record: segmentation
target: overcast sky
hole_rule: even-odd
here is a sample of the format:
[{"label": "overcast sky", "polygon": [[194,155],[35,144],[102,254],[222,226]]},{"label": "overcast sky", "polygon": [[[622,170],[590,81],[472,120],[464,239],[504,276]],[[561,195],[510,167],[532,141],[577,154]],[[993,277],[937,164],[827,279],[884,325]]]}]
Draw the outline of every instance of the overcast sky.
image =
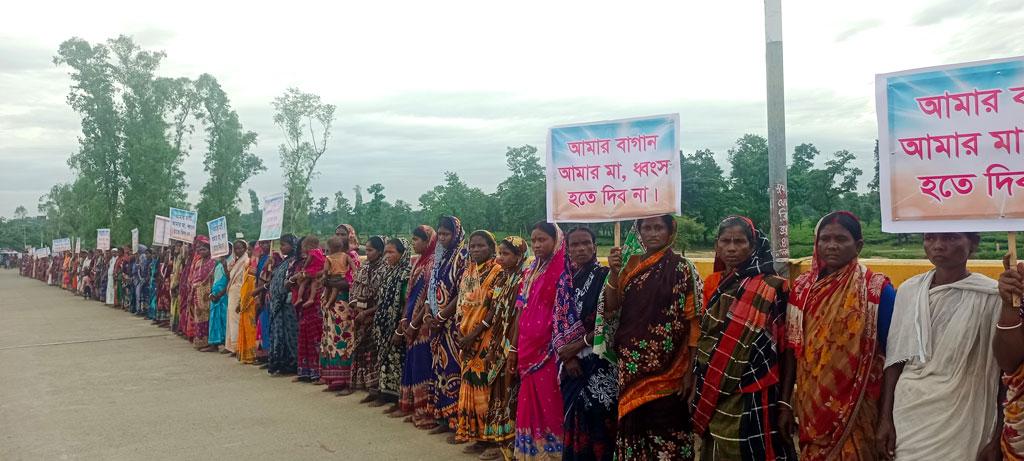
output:
[{"label": "overcast sky", "polygon": [[[264,196],[281,190],[280,130],[273,125],[271,100],[292,85],[337,105],[337,122],[312,190],[317,197],[344,190],[351,200],[353,186],[382,182],[389,200],[402,199],[417,205],[418,196],[441,181],[444,170],[456,171],[470,184],[490,193],[507,174],[504,159],[505,146],[534,145],[543,150],[547,127],[560,124],[665,113],[680,113],[683,150],[714,149],[723,167],[727,150],[743,133],[765,134],[763,3],[752,0],[631,2],[561,1],[479,2],[269,2],[137,2],[17,2],[6,5],[0,20],[0,216],[10,216],[19,204],[35,213],[39,198],[53,183],[72,180],[65,158],[78,147],[79,118],[65,102],[70,82],[66,69],[51,64],[60,42],[76,35],[94,43],[123,34],[132,35],[143,48],[167,52],[161,76],[195,78],[205,71],[219,79],[246,128],[259,133],[257,152],[269,169],[245,184]],[[844,148],[856,152],[861,168],[869,175],[873,142],[877,135],[874,102],[874,74],[934,65],[1024,55],[1024,0],[918,0],[850,2],[783,0],[788,150],[803,142],[815,143],[825,154]],[[198,136],[184,165],[193,204],[207,177],[201,167],[205,143]]]}]

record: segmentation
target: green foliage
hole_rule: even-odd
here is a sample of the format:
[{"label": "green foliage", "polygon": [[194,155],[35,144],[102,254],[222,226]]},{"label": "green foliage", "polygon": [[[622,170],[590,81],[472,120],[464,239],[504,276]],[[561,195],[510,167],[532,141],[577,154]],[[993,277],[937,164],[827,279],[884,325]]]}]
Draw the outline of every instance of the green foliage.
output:
[{"label": "green foliage", "polygon": [[697,223],[701,223],[704,230],[698,237],[707,244],[714,224],[722,218],[724,211],[734,208],[730,199],[732,195],[729,189],[729,184],[725,178],[722,170],[717,163],[713,152],[709,150],[698,150],[691,156],[687,156],[680,153],[681,165],[681,194],[683,213]]},{"label": "green foliage", "polygon": [[110,227],[114,244],[127,241],[130,229],[139,228],[144,241],[151,235],[154,215],[165,215],[171,206],[186,207],[186,182],[181,166],[188,151],[186,139],[193,131],[196,119],[205,122],[208,149],[203,165],[211,178],[201,193],[200,220],[225,215],[230,226],[241,229],[246,224],[240,221],[238,190],[245,181],[264,168],[260,159],[248,151],[256,141],[255,133],[243,130],[223,91],[212,76],[205,74],[194,82],[186,78],[167,78],[156,75],[166,53],[143,50],[130,37],[120,36],[102,43],[91,44],[79,38],[69,39],[60,45],[54,63],[68,68],[72,83],[67,101],[83,120],[78,150],[67,161],[76,177],[70,185],[57,185],[41,198],[39,208],[46,219],[48,232],[56,237],[82,236],[87,245],[94,244],[96,228]]},{"label": "green foliage", "polygon": [[706,227],[689,216],[683,216],[681,217],[676,217],[677,231],[673,247],[684,252],[689,248],[691,242],[704,239]]},{"label": "green foliage", "polygon": [[748,134],[739,139],[736,146],[728,151],[728,158],[731,165],[730,181],[734,204],[737,212],[750,218],[759,226],[768,226],[769,195],[768,190],[768,151],[766,139],[756,135]]},{"label": "green foliage", "polygon": [[518,147],[508,147],[506,154],[506,162],[511,175],[499,184],[494,195],[497,200],[496,207],[499,218],[495,227],[520,235],[526,235],[526,229],[538,220],[544,219],[546,215],[545,195],[546,195],[545,171],[534,146],[526,145]]},{"label": "green foliage", "polygon": [[211,219],[225,215],[229,228],[240,229],[239,193],[243,184],[258,172],[266,170],[261,159],[249,151],[256,143],[257,133],[250,131],[244,131],[236,113],[231,107],[228,98],[214,77],[208,74],[202,74],[195,84],[197,96],[202,103],[202,112],[196,116],[204,121],[208,148],[204,161],[204,170],[209,173],[209,180],[200,193],[201,198],[197,208],[199,215]]},{"label": "green foliage", "polygon": [[286,203],[284,222],[284,230],[301,234],[310,232],[309,213],[312,203],[310,182],[316,175],[316,164],[325,152],[334,119],[335,105],[322,103],[318,95],[302,92],[296,88],[288,88],[284,94],[273,101],[275,111],[274,122],[285,134],[285,143],[280,146],[282,167],[285,173]]}]

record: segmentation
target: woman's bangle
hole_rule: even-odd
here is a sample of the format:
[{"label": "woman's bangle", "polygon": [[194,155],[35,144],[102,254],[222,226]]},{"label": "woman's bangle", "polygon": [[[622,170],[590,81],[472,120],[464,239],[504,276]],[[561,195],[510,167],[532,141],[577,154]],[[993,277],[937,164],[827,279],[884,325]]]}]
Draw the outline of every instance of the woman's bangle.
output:
[{"label": "woman's bangle", "polygon": [[442,322],[446,322],[450,319],[444,317],[439,313],[436,318]]},{"label": "woman's bangle", "polygon": [[405,334],[404,332],[400,332],[399,328],[398,330],[397,328],[396,331],[394,333],[399,336],[404,336]]},{"label": "woman's bangle", "polygon": [[617,289],[617,287],[611,284],[609,280],[606,280],[605,285],[605,286],[613,289]]},{"label": "woman's bangle", "polygon": [[790,410],[793,410],[793,407],[787,402],[783,400],[779,400],[778,403],[786,407]]},{"label": "woman's bangle", "polygon": [[485,328],[489,328],[492,326],[486,320],[482,320],[481,323]]},{"label": "woman's bangle", "polygon": [[510,345],[509,352],[517,353],[518,351],[516,347]]},{"label": "woman's bangle", "polygon": [[592,347],[592,344],[589,344],[587,340],[587,334],[584,334],[583,339],[582,337],[584,345],[588,347]]},{"label": "woman's bangle", "polygon": [[998,323],[996,324],[996,328],[1000,330],[1014,330],[1018,328],[1023,325],[1024,325],[1024,322],[1019,322],[1016,324],[1011,326],[1007,326],[1001,325]]},{"label": "woman's bangle", "polygon": [[413,330],[417,330],[421,327],[417,326],[416,326],[411,323],[410,323],[409,327],[415,329]]}]

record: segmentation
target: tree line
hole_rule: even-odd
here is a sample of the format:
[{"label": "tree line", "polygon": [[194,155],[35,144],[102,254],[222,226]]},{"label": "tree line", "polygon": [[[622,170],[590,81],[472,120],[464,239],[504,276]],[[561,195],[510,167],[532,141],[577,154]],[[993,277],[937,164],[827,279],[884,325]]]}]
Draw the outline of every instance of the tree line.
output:
[{"label": "tree line", "polygon": [[[67,69],[71,82],[67,102],[82,118],[78,149],[67,159],[75,179],[54,185],[39,199],[37,216],[30,216],[25,206],[19,206],[12,219],[0,219],[0,247],[46,244],[56,237],[80,236],[89,248],[95,243],[95,228],[111,228],[113,242],[127,242],[132,228],[139,228],[144,243],[152,235],[153,215],[165,215],[169,207],[196,209],[202,221],[226,215],[230,230],[254,239],[259,232],[261,193],[248,188],[249,210],[241,211],[242,187],[249,179],[266,170],[263,159],[252,153],[259,136],[243,127],[225,92],[212,74],[201,74],[197,79],[160,77],[157,73],[166,53],[144,50],[125,35],[98,44],[73,37],[60,45],[53,63]],[[337,107],[322,102],[320,97],[291,87],[272,101],[275,123],[285,138],[279,148],[286,199],[285,232],[329,234],[339,222],[352,223],[361,234],[407,234],[416,224],[434,223],[441,214],[459,215],[467,229],[485,228],[504,233],[525,234],[531,223],[545,217],[545,171],[536,146],[508,147],[505,156],[508,174],[492,194],[470,185],[455,171],[445,171],[443,181],[421,195],[416,204],[387,198],[384,182],[344,187],[330,196],[313,197],[310,184],[320,173],[316,166],[327,152]],[[680,154],[684,216],[680,218],[679,246],[708,243],[720,219],[728,214],[745,214],[766,228],[768,224],[768,155],[765,137],[746,133],[727,152],[728,175],[710,149]],[[854,165],[858,154],[845,150],[823,155],[812,143],[795,146],[789,168],[790,222],[800,226],[834,209],[850,209],[869,222],[879,219],[877,141],[874,176],[863,194],[857,189],[863,171]],[[188,181],[180,165],[193,152],[188,140],[198,128],[206,139],[202,160],[208,178],[195,205],[187,202]],[[594,225],[599,236],[611,240],[611,224]]]}]

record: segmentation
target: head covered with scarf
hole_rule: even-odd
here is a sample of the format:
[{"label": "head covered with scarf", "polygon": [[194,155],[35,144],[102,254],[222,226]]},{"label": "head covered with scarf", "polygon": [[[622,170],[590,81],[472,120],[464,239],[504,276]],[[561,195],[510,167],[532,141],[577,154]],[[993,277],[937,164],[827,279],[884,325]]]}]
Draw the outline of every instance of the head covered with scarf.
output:
[{"label": "head covered with scarf", "polygon": [[465,232],[459,219],[453,216],[442,216],[439,221],[438,231],[443,228],[451,232],[452,238],[447,246],[435,245],[434,260],[430,282],[428,288],[427,299],[432,315],[437,315],[441,309],[445,308],[458,294],[458,284],[466,267],[468,256],[468,250],[465,240]]}]

